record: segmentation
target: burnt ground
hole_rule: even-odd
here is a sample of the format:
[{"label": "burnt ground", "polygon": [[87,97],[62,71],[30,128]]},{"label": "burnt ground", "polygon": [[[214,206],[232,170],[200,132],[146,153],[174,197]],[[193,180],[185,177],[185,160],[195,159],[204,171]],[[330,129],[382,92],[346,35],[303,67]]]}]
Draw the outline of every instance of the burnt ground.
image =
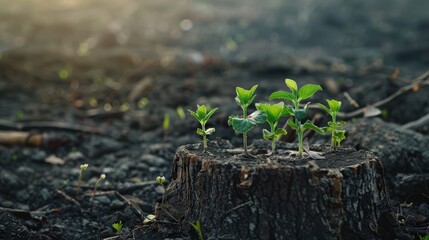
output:
[{"label": "burnt ground", "polygon": [[[215,137],[229,140],[237,148],[242,140],[226,125],[229,114],[239,114],[240,110],[234,101],[234,86],[248,87],[259,83],[256,101],[266,101],[271,92],[285,88],[284,77],[297,79],[299,83],[320,83],[325,90],[313,97],[312,102],[322,102],[327,98],[336,98],[344,102],[342,111],[350,112],[356,109],[342,94],[347,91],[362,107],[387,97],[425,72],[429,62],[429,18],[426,13],[427,1],[351,1],[344,2],[339,0],[287,2],[272,0],[263,5],[258,1],[171,1],[142,2],[133,0],[56,1],[49,4],[34,0],[15,2],[0,0],[0,29],[0,126],[2,142],[0,149],[0,239],[100,239],[117,235],[111,225],[120,220],[124,223],[122,237],[126,239],[145,239],[133,234],[135,228],[143,228],[143,218],[152,213],[164,190],[153,181],[159,175],[169,176],[171,163],[177,147],[200,140],[195,133],[197,125],[189,115],[182,120],[177,113],[177,108],[194,109],[197,103],[220,108],[210,123],[216,128]],[[400,130],[401,125],[417,119],[429,113],[428,88],[422,85],[380,107],[382,120],[363,119],[360,114],[349,120],[349,147],[374,151],[388,165],[385,169],[392,200],[405,230],[412,235],[427,233],[429,212],[427,178],[429,155],[427,148],[427,125],[414,130]],[[92,188],[102,172],[108,176],[99,188],[91,211]],[[79,166],[88,162],[81,191],[76,190]],[[10,131],[22,130],[31,136],[16,140],[10,136]],[[259,127],[250,134],[250,141],[261,138]],[[162,126],[167,113],[170,121],[167,131]],[[310,142],[327,143],[327,138],[317,137]]]}]

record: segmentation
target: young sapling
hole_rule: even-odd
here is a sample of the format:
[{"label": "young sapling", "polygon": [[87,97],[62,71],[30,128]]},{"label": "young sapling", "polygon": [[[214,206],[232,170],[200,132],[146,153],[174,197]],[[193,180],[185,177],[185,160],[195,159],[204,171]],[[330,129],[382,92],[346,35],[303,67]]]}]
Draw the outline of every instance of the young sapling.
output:
[{"label": "young sapling", "polygon": [[83,177],[83,173],[86,169],[87,171],[87,169],[89,165],[87,164],[81,164],[80,166],[80,170],[79,177],[77,185],[77,190],[81,189],[80,188]]},{"label": "young sapling", "polygon": [[292,92],[279,91],[275,92],[270,95],[270,100],[277,99],[287,100],[293,102],[293,108],[287,107],[285,111],[289,114],[294,117],[294,121],[292,118],[288,119],[287,124],[293,129],[297,132],[298,138],[298,153],[299,157],[302,157],[303,149],[303,137],[304,131],[309,130],[313,130],[321,134],[324,134],[324,130],[318,127],[312,122],[308,120],[304,123],[302,123],[306,116],[308,112],[308,103],[301,109],[299,105],[301,101],[307,99],[311,97],[318,91],[323,89],[319,85],[311,84],[307,84],[299,88],[294,80],[290,79],[286,79],[285,83]]},{"label": "young sapling", "polygon": [[96,182],[94,186],[92,197],[91,205],[91,209],[92,211],[93,204],[95,197],[97,189],[99,185],[106,177],[106,175],[105,174],[101,174],[99,178]]},{"label": "young sapling", "polygon": [[117,234],[121,234],[123,225],[122,221],[120,220],[119,222],[115,223],[112,224],[112,226],[116,231]]},{"label": "young sapling", "polygon": [[204,105],[197,105],[197,110],[194,112],[190,110],[187,111],[200,123],[202,129],[198,128],[197,130],[197,134],[203,137],[203,148],[205,152],[207,149],[207,135],[210,135],[215,132],[215,128],[210,128],[206,129],[206,124],[208,121],[217,110],[218,108],[211,109],[208,113],[208,108]]},{"label": "young sapling", "polygon": [[169,113],[165,113],[164,115],[163,124],[164,140],[164,141],[167,140],[168,135],[170,126],[170,117]]},{"label": "young sapling", "polygon": [[337,115],[340,109],[341,105],[341,101],[333,100],[326,100],[328,104],[328,108],[322,104],[318,104],[318,106],[328,113],[331,116],[332,120],[328,122],[328,127],[327,125],[326,131],[331,133],[331,147],[334,151],[346,137],[345,136],[345,130],[340,129],[344,126],[344,124],[347,122],[343,121],[337,122]]},{"label": "young sapling", "polygon": [[164,183],[166,180],[164,176],[158,176],[156,179],[156,180],[161,186],[165,191],[165,187]]},{"label": "young sapling", "polygon": [[262,111],[258,110],[248,116],[247,110],[250,105],[253,101],[255,97],[254,93],[258,86],[259,85],[254,85],[251,89],[247,90],[240,87],[236,87],[236,93],[237,95],[235,99],[242,109],[243,113],[242,117],[235,115],[230,116],[228,120],[228,125],[233,127],[236,133],[240,133],[243,134],[243,143],[244,153],[248,156],[247,143],[247,133],[254,127],[258,124],[264,123],[266,119],[266,114]]},{"label": "young sapling", "polygon": [[270,130],[263,129],[263,138],[267,140],[271,140],[271,146],[272,154],[274,154],[276,145],[275,146],[275,141],[282,135],[286,135],[287,133],[285,129],[281,128],[277,128],[277,127],[280,117],[289,115],[289,113],[285,107],[284,102],[279,102],[281,103],[273,104],[263,104],[259,103],[255,104],[256,108],[261,111],[263,111],[266,115],[266,123],[267,121],[270,127]]},{"label": "young sapling", "polygon": [[194,229],[197,233],[198,234],[199,240],[204,240],[203,235],[203,233],[201,228],[201,224],[199,220],[198,220],[194,222],[192,222],[190,221],[189,223]]}]

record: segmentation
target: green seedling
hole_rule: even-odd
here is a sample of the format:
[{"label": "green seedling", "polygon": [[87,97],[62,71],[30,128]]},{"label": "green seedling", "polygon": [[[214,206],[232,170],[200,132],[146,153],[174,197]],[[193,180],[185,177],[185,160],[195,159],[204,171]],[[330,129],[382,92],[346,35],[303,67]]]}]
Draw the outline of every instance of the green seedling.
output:
[{"label": "green seedling", "polygon": [[83,173],[86,169],[87,171],[87,169],[89,165],[87,164],[81,164],[80,167],[79,180],[78,178],[77,188],[79,191],[83,177]]},{"label": "green seedling", "polygon": [[207,149],[207,135],[210,135],[215,132],[215,128],[210,128],[206,129],[206,124],[211,117],[217,110],[218,108],[211,109],[208,113],[208,108],[204,105],[197,105],[197,110],[194,112],[190,110],[187,111],[201,124],[201,130],[199,127],[197,130],[197,134],[203,137],[203,147],[205,152]]},{"label": "green seedling", "polygon": [[163,124],[164,140],[168,139],[167,138],[170,126],[170,117],[169,113],[165,113],[164,115]]},{"label": "green seedling", "polygon": [[176,112],[180,119],[180,120],[184,120],[186,117],[185,112],[183,108],[184,107],[179,106],[176,108]]},{"label": "green seedling", "polygon": [[262,111],[258,110],[253,113],[249,115],[247,114],[247,110],[250,105],[253,101],[255,97],[254,93],[258,86],[259,85],[255,85],[249,90],[244,89],[240,87],[236,87],[236,93],[237,95],[235,99],[238,104],[239,104],[243,111],[243,115],[241,116],[233,115],[229,117],[228,124],[230,126],[232,126],[236,133],[240,133],[243,134],[243,146],[245,154],[248,154],[247,145],[247,133],[252,129],[258,124],[264,123],[266,119],[266,114]]},{"label": "green seedling", "polygon": [[158,176],[156,179],[156,180],[161,186],[165,191],[165,187],[164,183],[166,180],[164,176]]},{"label": "green seedling", "polygon": [[117,234],[121,234],[123,225],[122,221],[120,220],[119,222],[115,223],[112,224],[112,226],[116,231]]},{"label": "green seedling", "polygon": [[290,79],[286,79],[285,82],[291,92],[279,91],[272,93],[269,99],[271,100],[275,99],[290,100],[293,104],[293,108],[287,106],[285,111],[289,114],[294,117],[294,119],[290,118],[287,122],[288,125],[297,132],[298,138],[298,153],[299,157],[302,157],[303,149],[303,135],[306,130],[313,130],[319,133],[324,134],[324,130],[318,127],[312,122],[308,120],[304,123],[302,123],[306,116],[308,112],[308,103],[301,109],[299,105],[301,101],[307,99],[311,97],[318,91],[323,89],[319,85],[307,84],[299,88],[294,80]]},{"label": "green seedling", "polygon": [[289,115],[289,113],[285,107],[284,102],[279,102],[281,103],[273,104],[264,104],[258,103],[255,105],[258,110],[263,111],[266,115],[266,120],[270,126],[270,130],[263,129],[263,138],[267,140],[271,140],[271,148],[273,154],[275,151],[275,146],[276,148],[275,141],[282,135],[286,135],[287,133],[285,129],[281,128],[277,128],[277,127],[280,117]]},{"label": "green seedling", "polygon": [[341,102],[336,100],[326,100],[328,104],[328,108],[322,104],[318,104],[318,106],[324,110],[331,116],[332,120],[328,122],[328,126],[326,129],[326,131],[331,133],[331,147],[334,151],[346,137],[345,136],[345,130],[340,129],[343,127],[346,122],[344,121],[337,122],[337,115],[339,111],[341,106]]},{"label": "green seedling", "polygon": [[429,235],[422,236],[419,234],[418,233],[419,240],[429,240]]},{"label": "green seedling", "polygon": [[93,190],[91,205],[91,209],[92,211],[93,204],[96,194],[97,189],[100,183],[104,180],[105,180],[106,176],[105,174],[101,174],[99,178],[96,182]]},{"label": "green seedling", "polygon": [[202,231],[201,226],[201,224],[199,220],[196,220],[198,221],[194,221],[196,222],[194,223],[190,221],[189,223],[194,229],[197,233],[199,237],[200,240],[204,240]]}]

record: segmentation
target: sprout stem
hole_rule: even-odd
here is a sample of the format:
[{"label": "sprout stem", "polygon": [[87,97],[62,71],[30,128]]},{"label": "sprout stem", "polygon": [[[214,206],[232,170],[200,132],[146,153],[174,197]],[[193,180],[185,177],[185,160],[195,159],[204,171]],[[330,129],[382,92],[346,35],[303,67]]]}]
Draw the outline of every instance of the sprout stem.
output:
[{"label": "sprout stem", "polygon": [[203,143],[204,153],[207,149],[207,139],[205,131],[206,131],[205,124],[202,124],[202,131],[204,132],[203,135]]},{"label": "sprout stem", "polygon": [[298,123],[298,128],[297,132],[298,136],[298,144],[299,150],[298,154],[299,158],[302,158],[303,152],[303,134],[302,130],[301,125],[302,124]]},{"label": "sprout stem", "polygon": [[[248,155],[247,142],[247,132],[245,133],[243,133],[243,144],[244,152],[247,156]],[[243,117],[244,119],[247,118],[247,107],[244,107],[243,105]]]}]

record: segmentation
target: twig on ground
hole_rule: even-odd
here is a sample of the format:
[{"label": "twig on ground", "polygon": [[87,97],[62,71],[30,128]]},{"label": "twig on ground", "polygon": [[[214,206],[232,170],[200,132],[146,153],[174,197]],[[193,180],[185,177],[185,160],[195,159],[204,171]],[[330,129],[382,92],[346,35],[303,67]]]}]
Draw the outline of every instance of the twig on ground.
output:
[{"label": "twig on ground", "polygon": [[61,195],[67,200],[72,202],[76,205],[80,207],[81,206],[79,202],[72,197],[66,194],[66,193],[59,189],[56,189],[56,192]]},{"label": "twig on ground", "polygon": [[66,131],[79,132],[92,133],[104,135],[105,134],[105,130],[98,128],[94,127],[75,124],[65,122],[43,121],[18,122],[14,122],[0,119],[0,129],[6,130],[25,131],[23,130],[40,129],[62,130]]},{"label": "twig on ground", "polygon": [[359,105],[356,100],[353,99],[348,92],[344,92],[343,94],[352,106],[358,108],[359,106]]},{"label": "twig on ground", "polygon": [[429,113],[419,119],[407,123],[402,126],[405,129],[413,129],[413,130],[417,129],[426,125],[429,125]]},{"label": "twig on ground", "polygon": [[394,93],[386,98],[376,102],[368,105],[352,112],[346,113],[342,112],[338,113],[338,116],[344,118],[352,118],[362,114],[366,111],[371,108],[376,108],[381,106],[391,101],[409,91],[415,89],[415,88],[420,86],[429,85],[429,71],[428,71],[416,78],[408,85],[402,87]]},{"label": "twig on ground", "polygon": [[47,214],[55,212],[58,212],[59,210],[58,208],[50,209],[52,210],[42,211],[29,211],[18,209],[6,208],[0,207],[0,212],[6,212],[10,213],[19,218],[25,219],[27,220],[29,219],[40,220],[38,221],[43,220],[43,219]]}]

